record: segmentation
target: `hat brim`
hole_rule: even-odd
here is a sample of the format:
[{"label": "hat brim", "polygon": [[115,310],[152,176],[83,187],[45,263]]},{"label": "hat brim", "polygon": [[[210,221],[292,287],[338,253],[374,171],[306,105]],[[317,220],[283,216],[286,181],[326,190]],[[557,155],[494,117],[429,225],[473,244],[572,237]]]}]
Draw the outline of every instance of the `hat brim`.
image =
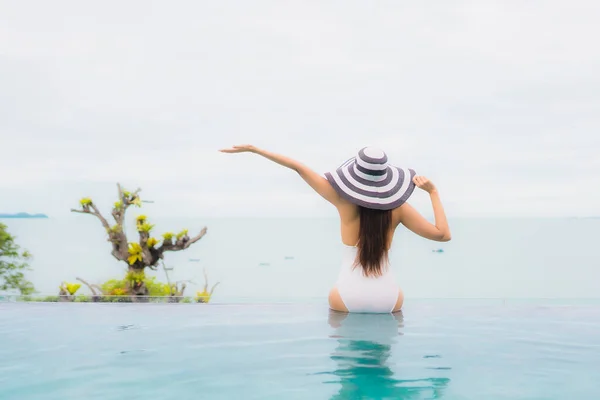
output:
[{"label": "hat brim", "polygon": [[370,209],[389,210],[394,209],[405,203],[412,194],[416,186],[412,181],[416,173],[413,169],[390,166],[387,169],[387,173],[385,179],[378,181],[371,181],[361,178],[353,169],[354,159],[350,159],[340,167],[334,171],[325,173],[325,177],[340,196],[351,203]]}]

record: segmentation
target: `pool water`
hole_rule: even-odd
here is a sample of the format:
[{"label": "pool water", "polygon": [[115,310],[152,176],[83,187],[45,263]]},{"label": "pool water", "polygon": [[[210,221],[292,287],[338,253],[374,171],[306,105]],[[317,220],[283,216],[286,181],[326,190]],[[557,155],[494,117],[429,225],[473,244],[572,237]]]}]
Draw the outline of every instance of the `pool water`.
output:
[{"label": "pool water", "polygon": [[600,305],[594,304],[482,303],[451,301],[408,302],[402,315],[337,314],[320,304],[253,304],[202,305],[192,304],[0,304],[0,400],[104,399],[488,399],[600,399]]}]

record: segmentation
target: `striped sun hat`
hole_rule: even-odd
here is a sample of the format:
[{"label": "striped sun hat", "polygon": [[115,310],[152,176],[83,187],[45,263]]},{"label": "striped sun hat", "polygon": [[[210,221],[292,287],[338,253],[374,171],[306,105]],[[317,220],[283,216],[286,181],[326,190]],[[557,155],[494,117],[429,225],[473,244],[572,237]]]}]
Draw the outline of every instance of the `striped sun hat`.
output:
[{"label": "striped sun hat", "polygon": [[353,203],[367,208],[383,210],[388,210],[396,208],[406,202],[416,188],[413,179],[416,174],[414,170],[406,168],[400,168],[388,165],[388,158],[383,150],[373,147],[365,147],[359,151],[356,157],[351,158],[334,171],[325,173],[327,179],[340,196]]}]

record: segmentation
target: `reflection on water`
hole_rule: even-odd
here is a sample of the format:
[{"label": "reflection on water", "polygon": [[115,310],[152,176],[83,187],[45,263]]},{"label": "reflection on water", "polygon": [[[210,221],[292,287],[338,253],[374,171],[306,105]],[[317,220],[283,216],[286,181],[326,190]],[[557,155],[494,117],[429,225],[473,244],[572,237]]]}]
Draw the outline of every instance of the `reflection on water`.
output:
[{"label": "reflection on water", "polygon": [[[331,337],[337,339],[338,345],[330,358],[336,363],[336,370],[323,374],[334,375],[339,379],[324,382],[330,384],[341,384],[339,391],[329,400],[364,399],[419,399],[423,398],[438,399],[443,397],[443,391],[451,380],[444,377],[427,377],[412,379],[400,379],[391,369],[388,360],[391,354],[393,344],[398,342],[398,338],[402,335],[403,318],[401,313],[391,314],[348,314],[331,311],[329,317],[329,324],[335,330]],[[423,355],[427,357],[440,357],[437,355]],[[425,369],[423,373],[428,374]]]}]

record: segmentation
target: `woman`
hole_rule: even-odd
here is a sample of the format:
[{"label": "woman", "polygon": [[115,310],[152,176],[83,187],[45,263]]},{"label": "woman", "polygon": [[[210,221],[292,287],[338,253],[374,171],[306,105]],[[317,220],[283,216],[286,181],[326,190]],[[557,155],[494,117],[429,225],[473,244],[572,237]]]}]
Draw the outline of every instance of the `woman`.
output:
[{"label": "woman", "polygon": [[[436,241],[449,241],[451,237],[449,228],[437,189],[427,178],[416,175],[412,169],[399,168],[388,165],[387,156],[382,150],[371,147],[362,148],[356,156],[346,162],[336,170],[322,176],[296,160],[249,145],[241,145],[219,151],[226,153],[254,153],[295,171],[320,195],[337,208],[341,223],[341,240],[344,246],[343,264],[336,284],[329,294],[329,305],[334,311],[385,313],[400,311],[404,300],[403,292],[396,283],[390,268],[388,255],[396,227],[401,224],[422,237]],[[416,186],[430,194],[436,224],[430,223],[406,202]]]}]

